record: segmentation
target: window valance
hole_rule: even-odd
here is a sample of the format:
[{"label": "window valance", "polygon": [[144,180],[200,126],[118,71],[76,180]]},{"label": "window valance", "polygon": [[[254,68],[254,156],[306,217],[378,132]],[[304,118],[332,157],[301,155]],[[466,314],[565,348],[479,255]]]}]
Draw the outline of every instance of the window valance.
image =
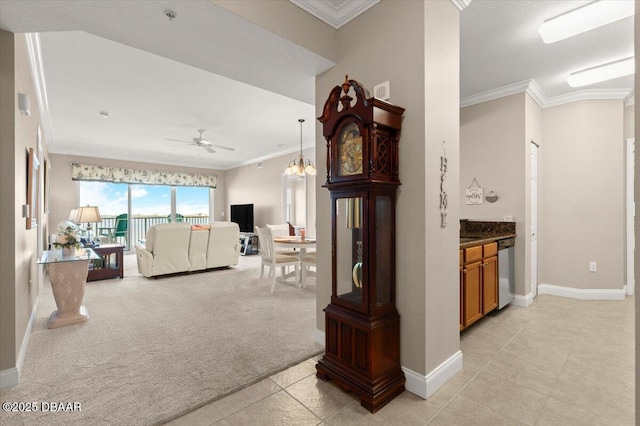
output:
[{"label": "window valance", "polygon": [[209,187],[216,188],[217,175],[206,175],[178,172],[173,172],[153,170],[140,170],[115,167],[110,167],[78,164],[72,163],[72,180],[111,182],[123,183],[169,185]]}]

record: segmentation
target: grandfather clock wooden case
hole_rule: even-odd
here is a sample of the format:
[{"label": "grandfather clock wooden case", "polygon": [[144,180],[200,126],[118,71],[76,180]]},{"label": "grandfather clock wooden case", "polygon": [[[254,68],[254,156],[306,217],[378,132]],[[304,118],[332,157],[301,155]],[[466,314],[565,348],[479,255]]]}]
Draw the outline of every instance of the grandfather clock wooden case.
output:
[{"label": "grandfather clock wooden case", "polygon": [[[323,134],[327,142],[327,176],[326,185],[331,194],[332,262],[332,289],[331,302],[325,309],[326,353],[316,366],[318,377],[324,380],[330,379],[360,397],[362,405],[373,413],[404,391],[405,380],[400,364],[399,337],[399,316],[395,304],[395,207],[397,187],[400,183],[398,176],[398,148],[403,108],[369,97],[362,85],[347,77],[342,85],[333,89],[318,120],[323,124]],[[355,93],[355,100],[350,96],[350,92]]]}]

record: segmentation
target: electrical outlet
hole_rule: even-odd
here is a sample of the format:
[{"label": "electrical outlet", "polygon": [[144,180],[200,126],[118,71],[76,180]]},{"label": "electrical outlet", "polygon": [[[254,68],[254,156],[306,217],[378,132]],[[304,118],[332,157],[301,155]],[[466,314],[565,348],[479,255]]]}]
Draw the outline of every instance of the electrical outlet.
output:
[{"label": "electrical outlet", "polygon": [[589,263],[589,271],[592,272],[596,272],[597,270],[597,263],[593,261]]}]

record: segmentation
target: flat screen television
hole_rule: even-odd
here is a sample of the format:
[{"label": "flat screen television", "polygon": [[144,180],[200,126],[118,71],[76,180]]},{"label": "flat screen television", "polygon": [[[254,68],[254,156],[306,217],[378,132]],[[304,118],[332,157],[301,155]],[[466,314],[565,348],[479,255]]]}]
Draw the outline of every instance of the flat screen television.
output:
[{"label": "flat screen television", "polygon": [[254,223],[253,208],[253,204],[242,204],[238,205],[230,205],[231,222],[234,222],[238,224],[241,232],[245,232],[250,233],[254,232]]}]

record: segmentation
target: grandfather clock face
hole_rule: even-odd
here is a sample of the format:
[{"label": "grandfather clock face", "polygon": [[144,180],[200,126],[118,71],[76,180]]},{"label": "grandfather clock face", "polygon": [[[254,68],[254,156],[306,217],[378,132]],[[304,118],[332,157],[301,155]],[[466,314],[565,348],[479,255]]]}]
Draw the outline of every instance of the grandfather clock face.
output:
[{"label": "grandfather clock face", "polygon": [[337,157],[338,165],[338,176],[346,176],[362,174],[363,170],[363,139],[357,124],[352,122],[344,126],[338,137]]}]

